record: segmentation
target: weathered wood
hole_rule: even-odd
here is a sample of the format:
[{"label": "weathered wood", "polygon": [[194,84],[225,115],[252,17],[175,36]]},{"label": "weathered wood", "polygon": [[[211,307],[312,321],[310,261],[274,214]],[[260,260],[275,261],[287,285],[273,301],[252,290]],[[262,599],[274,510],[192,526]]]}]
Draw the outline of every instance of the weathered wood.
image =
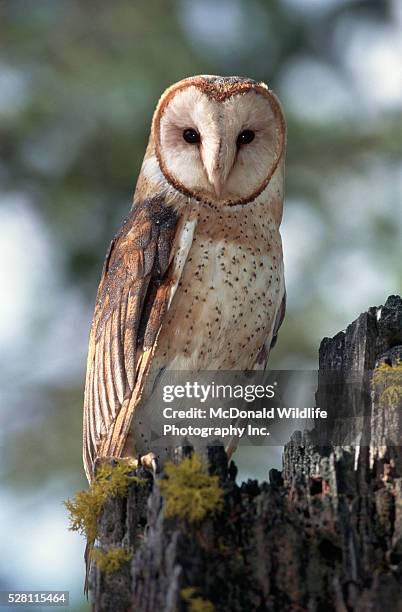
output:
[{"label": "weathered wood", "polygon": [[[400,371],[402,358],[402,299],[392,295],[381,309],[371,308],[341,333],[321,343],[317,404],[329,412],[330,437],[319,424],[312,432],[296,432],[284,449],[282,472],[270,470],[270,483],[251,481],[238,485],[235,481],[236,470],[232,462],[229,467],[222,447],[209,449],[210,472],[218,474],[224,494],[224,509],[194,526],[177,519],[166,518],[158,478],[154,483],[147,472],[138,472],[145,483],[131,484],[127,499],[110,499],[100,522],[100,545],[106,549],[111,546],[129,546],[135,551],[132,562],[107,576],[96,569],[92,577],[94,606],[96,611],[189,612],[317,611],[355,612],[378,611],[402,611],[402,378]],[[195,589],[192,603],[185,595],[187,586]]]}]

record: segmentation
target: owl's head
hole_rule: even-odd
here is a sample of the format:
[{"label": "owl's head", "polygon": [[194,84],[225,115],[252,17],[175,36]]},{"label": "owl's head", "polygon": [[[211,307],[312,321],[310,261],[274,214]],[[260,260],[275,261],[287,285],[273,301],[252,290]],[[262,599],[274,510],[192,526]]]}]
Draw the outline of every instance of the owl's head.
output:
[{"label": "owl's head", "polygon": [[162,172],[169,184],[182,193],[200,200],[225,205],[245,204],[254,200],[268,185],[284,154],[286,132],[284,117],[278,100],[265,84],[243,78],[233,77],[200,76],[183,80],[169,88],[160,99],[153,118],[153,135],[156,155]]}]

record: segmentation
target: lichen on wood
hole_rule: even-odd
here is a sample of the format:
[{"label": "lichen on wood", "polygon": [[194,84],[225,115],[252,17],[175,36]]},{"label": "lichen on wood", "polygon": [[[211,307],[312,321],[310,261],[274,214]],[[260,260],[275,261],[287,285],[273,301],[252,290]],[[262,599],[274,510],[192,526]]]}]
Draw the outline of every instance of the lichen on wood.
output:
[{"label": "lichen on wood", "polygon": [[381,386],[382,390],[379,400],[383,405],[390,406],[398,405],[402,399],[402,361],[400,359],[394,364],[383,362],[378,365],[373,374],[373,383],[374,387]]},{"label": "lichen on wood", "polygon": [[122,565],[131,561],[133,555],[133,551],[120,547],[111,547],[106,550],[96,547],[91,552],[91,558],[97,565],[100,571],[109,574],[117,571],[121,569]]},{"label": "lichen on wood", "polygon": [[193,587],[187,587],[181,590],[181,596],[183,600],[187,605],[188,612],[215,612],[215,608],[213,604],[208,600],[203,599],[202,597],[198,596],[198,590]]},{"label": "lichen on wood", "polygon": [[87,491],[81,491],[77,492],[74,498],[66,501],[65,505],[69,513],[70,523],[70,530],[77,531],[86,537],[89,542],[93,542],[97,538],[98,524],[98,520],[101,513],[107,500],[114,497],[126,495],[129,484],[135,481],[140,482],[138,478],[133,474],[133,468],[129,465],[123,462],[114,461],[113,463],[105,463],[100,466],[92,483]]},{"label": "lichen on wood", "polygon": [[164,470],[166,477],[159,482],[159,486],[165,501],[164,510],[166,518],[178,518],[191,524],[201,522],[208,514],[220,512],[223,506],[223,492],[219,485],[219,476],[208,474],[208,469],[196,453],[182,460],[178,465],[172,462],[167,463]]}]

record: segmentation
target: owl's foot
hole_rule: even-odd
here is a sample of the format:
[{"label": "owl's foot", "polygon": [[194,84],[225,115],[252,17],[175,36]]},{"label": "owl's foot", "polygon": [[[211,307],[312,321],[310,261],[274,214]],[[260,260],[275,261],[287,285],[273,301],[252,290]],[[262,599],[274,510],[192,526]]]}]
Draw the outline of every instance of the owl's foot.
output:
[{"label": "owl's foot", "polygon": [[130,456],[120,457],[119,462],[120,462],[129,467],[133,469],[133,470],[138,468],[139,467],[139,463],[138,459],[136,459]]},{"label": "owl's foot", "polygon": [[111,456],[98,457],[95,462],[95,475],[101,466],[106,464],[113,465],[117,465],[118,463],[126,465],[134,470],[140,467],[142,467],[152,472],[155,477],[158,468],[156,456],[151,451],[145,455],[135,458],[131,456],[126,456],[118,458]]},{"label": "owl's foot", "polygon": [[128,456],[117,458],[113,456],[105,456],[101,457],[97,457],[95,461],[94,467],[95,475],[101,466],[107,464],[112,465],[116,465],[119,463],[126,465],[134,470],[138,468],[139,464],[138,460],[132,457]]},{"label": "owl's foot", "polygon": [[150,452],[145,455],[141,456],[139,459],[139,465],[153,472],[154,475],[156,475],[158,466],[157,463],[157,459],[154,453]]}]

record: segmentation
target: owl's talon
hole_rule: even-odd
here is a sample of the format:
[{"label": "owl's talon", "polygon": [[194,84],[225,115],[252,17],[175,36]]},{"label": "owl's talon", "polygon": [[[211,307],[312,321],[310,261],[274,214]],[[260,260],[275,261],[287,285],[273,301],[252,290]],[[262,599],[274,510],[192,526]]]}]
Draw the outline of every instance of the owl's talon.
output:
[{"label": "owl's talon", "polygon": [[140,465],[145,468],[151,470],[155,476],[157,472],[157,459],[154,453],[150,452],[149,453],[140,457]]},{"label": "owl's talon", "polygon": [[138,468],[140,464],[139,460],[134,458],[130,456],[127,456],[120,458],[120,462],[132,468],[133,470]]},{"label": "owl's talon", "polygon": [[98,473],[100,468],[104,465],[109,465],[113,466],[117,465],[118,460],[116,457],[112,456],[102,456],[96,458],[93,465],[93,474],[96,476]]},{"label": "owl's talon", "polygon": [[94,463],[94,474],[97,475],[101,466],[106,465],[116,466],[121,463],[129,467],[133,470],[137,469],[140,464],[139,460],[135,459],[130,456],[120,457],[120,458],[112,456],[104,456],[102,457],[97,457]]}]

